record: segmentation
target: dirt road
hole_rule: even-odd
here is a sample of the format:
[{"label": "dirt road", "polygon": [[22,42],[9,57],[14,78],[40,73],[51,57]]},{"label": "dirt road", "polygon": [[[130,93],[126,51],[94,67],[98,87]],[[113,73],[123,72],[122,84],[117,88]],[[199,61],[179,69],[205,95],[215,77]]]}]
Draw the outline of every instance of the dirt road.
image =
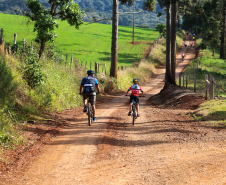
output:
[{"label": "dirt road", "polygon": [[[215,128],[210,124],[195,121],[186,114],[193,112],[192,110],[172,109],[165,109],[156,107],[150,104],[148,99],[159,92],[163,88],[164,72],[164,68],[156,70],[158,74],[156,78],[148,80],[142,87],[146,95],[145,98],[140,99],[140,109],[141,117],[136,120],[135,127],[131,123],[132,119],[128,115],[128,108],[129,98],[122,95],[115,95],[103,96],[106,98],[97,104],[97,113],[98,121],[94,123],[91,127],[87,126],[87,117],[84,113],[78,116],[71,110],[66,111],[60,116],[70,124],[66,128],[61,131],[59,135],[46,145],[41,153],[30,165],[25,168],[12,179],[1,183],[6,184],[59,185],[110,185],[171,184],[193,184],[218,185],[226,184],[226,145],[225,141],[226,135],[224,128]],[[177,72],[178,74],[194,55],[193,49],[188,47],[189,51],[186,55],[185,60],[181,63],[181,53],[178,53],[177,58],[178,63]]]}]

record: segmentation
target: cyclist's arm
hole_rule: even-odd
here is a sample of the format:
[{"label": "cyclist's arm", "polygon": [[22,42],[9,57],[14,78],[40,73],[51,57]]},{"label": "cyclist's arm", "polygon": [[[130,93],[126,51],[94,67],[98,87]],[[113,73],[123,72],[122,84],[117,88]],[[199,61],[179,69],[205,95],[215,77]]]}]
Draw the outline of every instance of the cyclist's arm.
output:
[{"label": "cyclist's arm", "polygon": [[84,85],[80,85],[80,94],[82,94],[82,90]]},{"label": "cyclist's arm", "polygon": [[99,95],[100,91],[99,85],[95,85],[98,91],[97,93],[98,93]]},{"label": "cyclist's arm", "polygon": [[97,94],[101,93],[100,92],[99,84],[97,79],[96,78],[95,86],[98,91]]},{"label": "cyclist's arm", "polygon": [[131,86],[127,91],[126,95],[126,97],[131,89]]},{"label": "cyclist's arm", "polygon": [[126,95],[127,96],[130,90],[127,90]]},{"label": "cyclist's arm", "polygon": [[142,96],[144,96],[144,93],[142,88],[140,88],[141,93],[142,91]]}]

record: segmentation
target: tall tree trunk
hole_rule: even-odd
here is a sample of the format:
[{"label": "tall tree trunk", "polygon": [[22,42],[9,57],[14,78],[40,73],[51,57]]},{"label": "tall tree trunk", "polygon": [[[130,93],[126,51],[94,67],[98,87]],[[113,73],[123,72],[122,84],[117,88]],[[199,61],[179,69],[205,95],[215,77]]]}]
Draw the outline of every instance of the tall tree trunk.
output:
[{"label": "tall tree trunk", "polygon": [[112,24],[112,37],[111,54],[111,65],[110,76],[116,78],[117,78],[117,68],[118,52],[118,0],[113,0],[113,15],[112,19],[113,17]]},{"label": "tall tree trunk", "polygon": [[171,54],[171,5],[169,2],[167,5],[167,29],[166,38],[167,36],[166,41],[166,67],[165,80],[165,84],[164,88],[168,86],[170,84],[171,74],[170,70]]},{"label": "tall tree trunk", "polygon": [[46,40],[44,37],[41,42],[41,44],[39,52],[39,60],[42,56],[43,52],[45,48]]},{"label": "tall tree trunk", "polygon": [[[220,57],[221,59],[225,59],[225,38],[226,34],[225,36],[226,32],[226,10],[223,10],[223,17],[224,17],[222,21],[223,21],[223,27],[221,33],[221,42],[220,53]],[[224,8],[226,8],[225,6]]]},{"label": "tall tree trunk", "polygon": [[176,57],[176,41],[177,25],[177,13],[178,3],[176,2],[172,4],[172,18],[171,23],[172,21],[171,30],[171,84],[176,85],[175,76]]}]

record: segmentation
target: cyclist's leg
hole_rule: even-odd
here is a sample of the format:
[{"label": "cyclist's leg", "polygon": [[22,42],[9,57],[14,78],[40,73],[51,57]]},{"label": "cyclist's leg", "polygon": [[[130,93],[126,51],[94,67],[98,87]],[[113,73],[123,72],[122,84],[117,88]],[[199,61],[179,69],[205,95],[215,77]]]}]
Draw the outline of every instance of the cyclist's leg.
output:
[{"label": "cyclist's leg", "polygon": [[[136,97],[136,104],[137,112],[137,116],[139,113],[139,97]],[[138,117],[139,117],[139,116],[138,115]]]},{"label": "cyclist's leg", "polygon": [[132,112],[132,107],[133,103],[130,103],[129,112]]},{"label": "cyclist's leg", "polygon": [[129,113],[133,112],[132,111],[132,107],[134,99],[134,96],[131,95],[130,98],[130,102]]},{"label": "cyclist's leg", "polygon": [[90,102],[92,106],[93,113],[93,117],[97,117],[95,115],[95,107],[96,99],[96,95],[90,95],[89,98],[90,98]]},{"label": "cyclist's leg", "polygon": [[87,110],[87,100],[88,96],[87,95],[83,95],[83,100],[84,108],[83,112],[86,112]]},{"label": "cyclist's leg", "polygon": [[136,104],[137,114],[139,114],[139,104]]}]

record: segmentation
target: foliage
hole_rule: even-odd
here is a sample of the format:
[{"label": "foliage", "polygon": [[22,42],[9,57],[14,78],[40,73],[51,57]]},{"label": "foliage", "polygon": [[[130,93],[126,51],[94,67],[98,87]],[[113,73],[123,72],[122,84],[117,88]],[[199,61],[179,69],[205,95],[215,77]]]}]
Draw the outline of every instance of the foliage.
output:
[{"label": "foliage", "polygon": [[[81,26],[80,30],[76,30],[65,22],[59,22],[60,28],[56,31],[59,37],[54,43],[55,51],[57,51],[55,54],[59,61],[65,62],[65,57],[68,52],[69,57],[68,62],[69,64],[71,55],[73,55],[73,58],[77,60],[83,61],[83,67],[86,60],[89,67],[92,63],[92,68],[94,68],[94,62],[101,63],[106,63],[108,72],[110,64],[111,52],[111,26],[105,24],[95,23]],[[135,27],[135,45],[131,44],[132,40],[132,27],[119,26],[119,37],[118,35],[119,42],[118,51],[119,55],[118,56],[119,66],[132,66],[133,62],[138,62],[142,58],[143,58],[147,50],[151,43],[158,38],[159,32],[154,29],[141,28]],[[22,16],[16,16],[12,15],[0,14],[0,19],[2,20],[2,24],[5,30],[4,34],[7,44],[13,46],[13,34],[18,32],[18,46],[21,47],[23,38],[29,41],[34,41],[34,35],[32,32],[32,25],[25,26],[26,19]],[[46,53],[48,55],[52,55],[47,44]],[[74,60],[72,65],[75,66]],[[64,56],[62,60],[62,55]]]},{"label": "foliage", "polygon": [[[98,20],[106,18],[111,18],[112,16],[112,0],[94,0],[96,1],[90,0],[77,0],[78,3],[82,10],[86,11],[86,16],[82,19],[86,22],[93,22],[93,17],[96,17]],[[158,24],[156,23],[165,23],[165,19],[164,17],[158,18],[157,16],[157,12],[161,12],[165,14],[163,9],[157,4],[156,7],[156,11],[152,12],[144,11],[138,14],[135,14],[135,26],[141,25],[145,25],[150,27],[153,28]],[[119,25],[128,26],[132,26],[133,14],[129,13],[131,14],[125,14],[119,15]],[[122,13],[129,12],[133,12],[133,7],[131,7],[127,5],[123,5],[123,3],[122,2],[119,6],[119,12]],[[143,8],[144,2],[142,1],[138,1],[136,2],[135,3],[135,12],[140,12]],[[111,24],[111,21],[107,20],[103,20],[102,23],[109,24]],[[150,4],[150,0],[146,0],[145,3],[149,3]],[[132,0],[130,0],[130,5],[132,5]],[[152,8],[154,7],[152,3]],[[151,1],[151,2],[155,2],[156,1]]]},{"label": "foliage", "polygon": [[25,66],[22,68],[23,72],[23,79],[26,80],[27,84],[33,89],[39,85],[43,82],[44,82],[44,76],[42,72],[42,65],[38,63],[38,55],[35,53],[30,53],[30,54],[27,58],[25,62]]},{"label": "foliage", "polygon": [[40,59],[45,48],[45,43],[49,41],[54,43],[54,38],[56,38],[56,34],[55,34],[53,29],[58,28],[57,19],[59,17],[62,21],[67,20],[67,22],[72,26],[73,24],[77,30],[79,28],[82,23],[83,25],[82,17],[84,14],[84,12],[80,11],[79,6],[78,4],[75,4],[73,0],[49,0],[48,2],[51,6],[51,10],[45,9],[41,3],[37,0],[27,0],[27,7],[32,11],[25,14],[28,17],[33,21],[35,21],[34,28],[34,32],[37,32],[37,36],[35,40],[37,42],[41,44],[39,53],[39,57]]},{"label": "foliage", "polygon": [[162,35],[164,35],[166,31],[166,27],[165,24],[158,23],[156,27],[154,28],[158,31],[160,31],[158,32]]},{"label": "foliage", "polygon": [[[222,88],[226,89],[226,85],[225,81],[226,77],[226,65],[224,60],[223,59],[219,59],[219,51],[217,48],[215,55],[216,56],[212,56],[211,48],[210,44],[206,45],[206,50],[201,51],[202,55],[202,58],[198,58],[192,61],[190,65],[186,67],[186,69],[185,73],[189,74],[190,72],[190,77],[188,81],[188,88],[193,90],[194,88],[194,72],[195,70],[197,79],[196,83],[196,86],[197,92],[202,93],[204,96],[205,90],[205,74],[214,76],[215,82],[219,84]],[[214,95],[216,97],[226,97],[226,96],[225,92],[215,86]],[[198,70],[197,67],[197,63],[198,65]]]},{"label": "foliage", "polygon": [[5,59],[0,56],[0,89],[0,105],[5,106],[7,102],[12,101],[15,97],[15,89],[16,89],[18,84],[15,82],[11,71],[7,65]]},{"label": "foliage", "polygon": [[224,13],[226,5],[226,2],[222,0],[213,0],[209,1],[201,1],[198,3],[194,3],[189,6],[187,6],[185,11],[183,12],[184,14],[183,21],[184,19],[183,26],[184,28],[188,30],[188,29],[195,32],[196,33],[196,37],[198,36],[202,38],[204,42],[206,41],[210,43],[213,50],[213,54],[214,54],[215,48],[220,46],[221,48],[221,53],[220,58],[224,58],[225,43],[224,38],[225,40],[225,22]]}]

